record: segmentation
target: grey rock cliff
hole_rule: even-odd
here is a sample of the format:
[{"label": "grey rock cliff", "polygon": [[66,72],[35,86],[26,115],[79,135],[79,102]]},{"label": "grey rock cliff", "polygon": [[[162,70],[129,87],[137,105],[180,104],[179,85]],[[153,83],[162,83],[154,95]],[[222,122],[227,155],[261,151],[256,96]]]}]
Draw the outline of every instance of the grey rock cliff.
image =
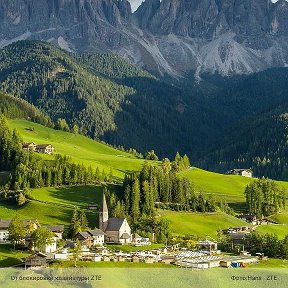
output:
[{"label": "grey rock cliff", "polygon": [[195,76],[199,78],[203,72],[219,73],[223,75],[243,74],[256,72],[272,67],[288,66],[288,4],[285,0],[281,0],[274,4],[269,0],[162,0],[146,0],[133,15],[128,0],[0,0],[0,47],[21,39],[39,39],[49,41],[67,50],[76,51],[89,51],[98,50],[115,52],[138,65],[160,74],[169,74],[176,77],[180,77],[191,70],[195,71]]}]

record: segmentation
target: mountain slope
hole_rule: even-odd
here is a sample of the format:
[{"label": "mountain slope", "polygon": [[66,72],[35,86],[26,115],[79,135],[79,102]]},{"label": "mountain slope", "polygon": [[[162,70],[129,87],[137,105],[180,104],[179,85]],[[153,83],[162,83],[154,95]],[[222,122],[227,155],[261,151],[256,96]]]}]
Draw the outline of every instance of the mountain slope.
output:
[{"label": "mountain slope", "polygon": [[[174,157],[178,150],[189,151],[202,146],[201,137],[214,137],[220,132],[217,128],[222,117],[203,100],[192,92],[188,94],[180,87],[171,83],[160,81],[148,73],[110,54],[90,54],[74,55],[58,49],[44,42],[22,41],[10,45],[0,50],[0,88],[14,96],[23,98],[47,114],[55,121],[59,118],[65,118],[71,128],[76,123],[82,132],[93,138],[100,139],[116,145],[123,145],[127,148],[133,147],[142,152],[154,149],[162,156]],[[208,125],[210,117],[218,119]]]},{"label": "mountain slope", "polygon": [[212,152],[205,157],[202,166],[216,169],[224,172],[236,167],[243,168],[251,167],[254,171],[254,175],[259,177],[264,176],[276,179],[288,180],[288,147],[287,143],[288,135],[288,104],[287,102],[278,108],[249,121],[245,121],[224,138],[221,144],[219,143],[212,148]]},{"label": "mountain slope", "polygon": [[52,126],[52,122],[50,118],[34,106],[30,104],[26,101],[22,99],[16,98],[10,95],[4,93],[0,91],[0,114],[2,114],[6,117],[12,118],[20,118],[29,120],[43,125],[51,127]]},{"label": "mountain slope", "polygon": [[145,0],[133,15],[128,0],[18,0],[12,1],[0,0],[0,47],[18,40],[33,39],[47,41],[69,51],[103,51],[115,52],[137,65],[162,75],[168,74],[179,79],[191,70],[199,80],[202,73],[209,72],[224,75],[247,74],[273,67],[280,67],[287,66],[288,60],[288,47],[287,42],[288,32],[288,4],[285,0],[281,0],[274,4],[269,0],[239,0]]}]

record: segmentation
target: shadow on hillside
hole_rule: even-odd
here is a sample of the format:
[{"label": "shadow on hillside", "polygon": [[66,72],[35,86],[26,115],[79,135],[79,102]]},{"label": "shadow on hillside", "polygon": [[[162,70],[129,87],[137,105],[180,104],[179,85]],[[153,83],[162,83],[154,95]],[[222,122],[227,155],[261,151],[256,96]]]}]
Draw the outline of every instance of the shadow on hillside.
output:
[{"label": "shadow on hillside", "polygon": [[23,263],[22,262],[22,261],[16,258],[10,257],[8,257],[0,261],[0,267],[2,268],[9,267]]},{"label": "shadow on hillside", "polygon": [[231,202],[233,203],[229,203],[229,206],[237,213],[241,213],[241,214],[246,212],[246,203],[244,202]]},{"label": "shadow on hillside", "polygon": [[[51,197],[55,199],[60,203],[59,206],[66,205],[68,206],[73,205],[84,207],[90,204],[96,203],[100,203],[102,199],[102,194],[103,188],[100,186],[71,186],[67,187],[60,187],[51,189],[47,188],[47,193],[49,197],[47,200],[49,202],[53,202],[53,199],[48,199]],[[35,198],[37,199],[37,195],[35,194]],[[54,204],[57,205],[57,203]]]},{"label": "shadow on hillside", "polygon": [[[204,120],[208,120],[205,105],[199,104],[199,99],[187,96],[180,88],[155,79],[140,77],[132,77],[121,80],[117,80],[118,84],[126,85],[133,88],[136,92],[132,95],[127,96],[125,100],[122,102],[120,111],[115,113],[114,119],[117,129],[112,131],[108,131],[103,135],[104,141],[118,145],[122,145],[127,148],[131,147],[141,151],[149,151],[153,149],[158,153],[160,157],[174,157],[177,151],[190,154],[195,152],[199,147],[203,147],[207,142],[204,137],[213,136],[218,130],[203,129]],[[212,125],[217,121],[210,121]]]}]

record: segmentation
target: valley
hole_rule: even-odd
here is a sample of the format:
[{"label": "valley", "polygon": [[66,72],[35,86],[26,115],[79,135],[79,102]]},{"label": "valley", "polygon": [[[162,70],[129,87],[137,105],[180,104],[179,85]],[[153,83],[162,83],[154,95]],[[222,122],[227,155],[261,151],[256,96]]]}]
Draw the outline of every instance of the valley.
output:
[{"label": "valley", "polygon": [[[256,280],[266,273],[280,287],[286,273],[288,254],[288,100],[288,1],[240,0],[144,0],[141,4],[132,0],[0,0],[0,267],[15,267],[20,271],[49,267],[63,275],[70,270],[84,275],[91,268],[108,268],[116,268],[108,286],[120,275],[119,287],[137,287],[141,277],[131,282],[125,268],[153,268],[144,284],[154,280],[155,287],[170,287],[178,278],[182,274],[183,287],[200,287],[190,281],[208,281],[207,288],[214,284],[241,287],[245,283],[234,279],[248,271]],[[262,287],[271,287],[272,282],[262,282]],[[165,267],[182,269],[169,269],[169,274],[163,273]],[[211,271],[198,277],[204,268]],[[186,277],[190,272],[197,277]]]}]

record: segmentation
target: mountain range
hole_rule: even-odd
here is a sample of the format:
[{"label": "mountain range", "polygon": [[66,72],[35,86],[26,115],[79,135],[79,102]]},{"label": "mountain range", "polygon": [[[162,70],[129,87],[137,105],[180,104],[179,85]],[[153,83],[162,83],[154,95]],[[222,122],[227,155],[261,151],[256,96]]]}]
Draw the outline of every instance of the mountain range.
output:
[{"label": "mountain range", "polygon": [[286,67],[288,63],[288,3],[284,0],[273,3],[269,0],[145,0],[133,14],[128,0],[16,0],[12,1],[0,0],[0,46],[4,46],[14,41],[28,39],[44,40],[55,44],[68,51],[81,52],[105,51],[114,52],[127,59],[132,63],[160,75],[170,75],[177,79],[191,74],[200,81],[202,73],[216,73],[226,76],[254,73],[273,67]]}]

